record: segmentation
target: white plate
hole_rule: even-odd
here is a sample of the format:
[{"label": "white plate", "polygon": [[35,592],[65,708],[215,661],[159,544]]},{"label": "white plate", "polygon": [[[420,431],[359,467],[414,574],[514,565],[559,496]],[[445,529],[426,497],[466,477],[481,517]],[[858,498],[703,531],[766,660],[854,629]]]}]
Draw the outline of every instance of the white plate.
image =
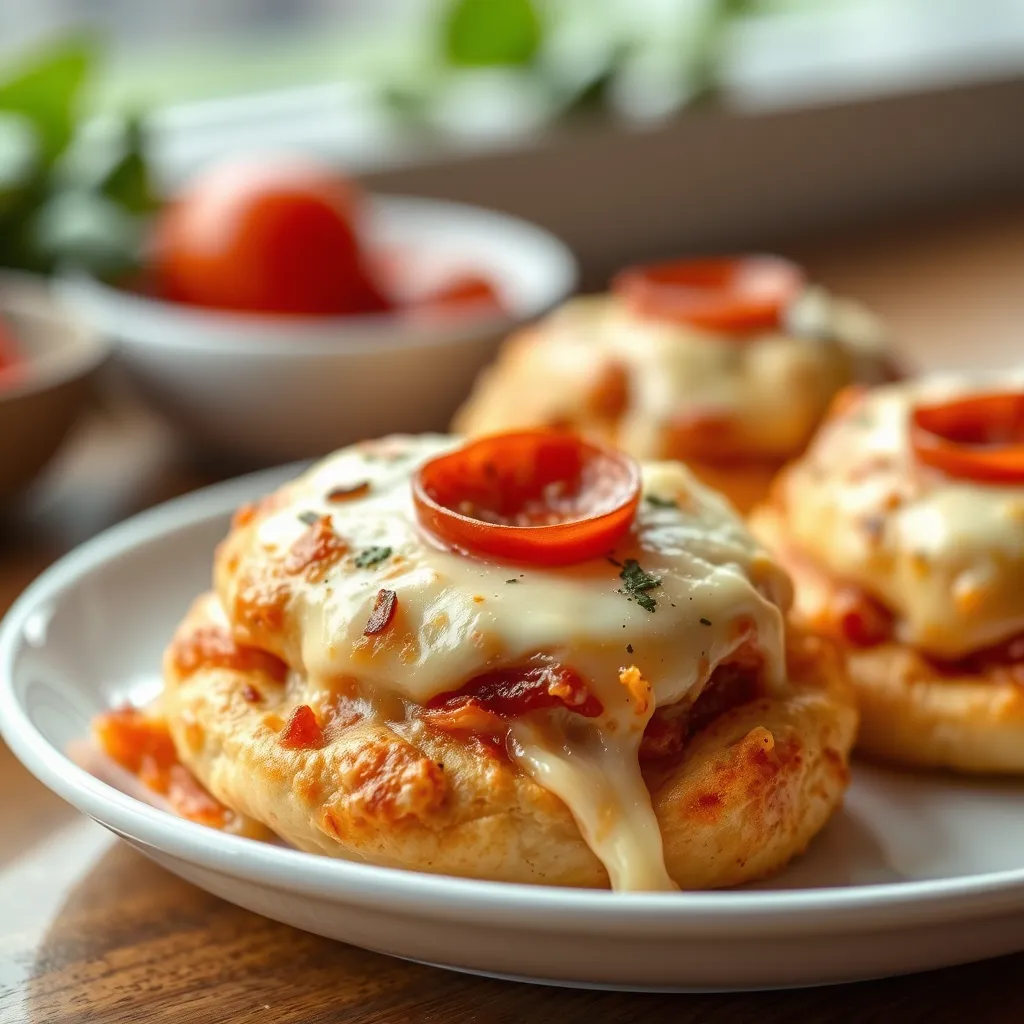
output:
[{"label": "white plate", "polygon": [[51,568],[22,595],[0,628],[0,728],[13,751],[43,783],[173,872],[229,901],[299,928],[393,955],[464,970],[556,983],[651,989],[715,990],[840,982],[949,965],[1024,949],[1024,785],[898,774],[859,764],[846,805],[804,857],[779,878],[742,891],[675,894],[618,894],[475,882],[354,864],[234,837],[179,820],[108,786],[67,759],[68,745],[85,737],[92,714],[125,698],[143,699],[157,689],[161,649],[193,595],[208,585],[213,545],[225,532],[230,511],[291,477],[297,468],[287,467],[211,488],[150,511],[99,536]]}]

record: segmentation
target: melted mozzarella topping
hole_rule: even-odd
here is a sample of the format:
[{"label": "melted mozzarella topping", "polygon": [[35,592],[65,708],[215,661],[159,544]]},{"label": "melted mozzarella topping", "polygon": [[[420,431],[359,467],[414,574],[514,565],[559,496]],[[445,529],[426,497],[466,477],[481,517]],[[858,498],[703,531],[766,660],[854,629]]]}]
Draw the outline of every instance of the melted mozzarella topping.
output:
[{"label": "melted mozzarella topping", "polygon": [[[288,501],[258,525],[258,541],[272,553],[285,553],[305,529],[300,512],[330,513],[334,529],[352,551],[316,582],[299,581],[289,609],[299,626],[300,649],[289,654],[314,685],[354,679],[366,697],[394,696],[421,705],[491,669],[517,665],[540,652],[577,671],[606,710],[597,720],[559,710],[532,713],[512,723],[513,754],[526,772],[566,803],[617,889],[660,889],[673,887],[664,867],[659,829],[637,764],[638,745],[655,707],[695,698],[714,670],[754,635],[765,657],[765,684],[774,691],[786,687],[782,614],[791,597],[789,580],[753,539],[725,501],[703,487],[679,464],[653,464],[643,468],[644,492],[677,505],[644,503],[631,531],[613,553],[617,563],[633,557],[662,583],[648,593],[657,605],[652,613],[625,594],[619,567],[604,558],[573,566],[545,569],[485,561],[444,550],[421,532],[411,501],[410,476],[420,462],[454,445],[448,437],[405,438],[345,449],[317,465],[284,492]],[[398,610],[386,632],[367,638],[362,633],[380,588],[397,593]],[[368,481],[366,497],[339,503],[325,499],[330,491]],[[355,557],[373,547],[391,552],[376,565],[358,568]]]},{"label": "melted mozzarella topping", "polygon": [[914,403],[939,401],[970,393],[1024,386],[1024,371],[992,383],[937,379],[880,388],[824,428],[805,458],[786,474],[783,493],[788,534],[833,576],[856,583],[896,613],[898,639],[937,657],[954,658],[1008,639],[1024,629],[1024,486],[997,486],[950,478],[916,462],[909,440],[909,419]]},{"label": "melted mozzarella topping", "polygon": [[627,369],[631,397],[616,438],[619,445],[643,460],[666,456],[664,431],[679,415],[726,416],[741,455],[784,459],[803,447],[837,390],[854,380],[878,382],[883,364],[883,340],[879,323],[861,307],[815,288],[806,290],[789,311],[790,328],[740,340],[725,338],[695,327],[635,316],[615,295],[576,298],[563,305],[539,326],[531,341],[516,354],[523,362],[513,367],[517,380],[530,381],[527,399],[515,384],[503,398],[497,387],[488,387],[487,401],[474,404],[472,429],[475,433],[577,418],[567,403],[590,392],[600,379],[601,367],[612,361]]}]

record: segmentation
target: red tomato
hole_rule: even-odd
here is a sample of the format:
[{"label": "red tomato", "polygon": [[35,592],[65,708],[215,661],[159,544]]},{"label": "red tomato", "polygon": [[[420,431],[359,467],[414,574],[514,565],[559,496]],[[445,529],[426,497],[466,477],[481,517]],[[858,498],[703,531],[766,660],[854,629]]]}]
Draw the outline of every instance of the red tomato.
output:
[{"label": "red tomato", "polygon": [[573,564],[607,553],[631,526],[641,496],[639,467],[627,456],[566,433],[538,430],[501,434],[482,438],[424,464],[413,479],[413,494],[419,522],[452,547],[515,562],[543,565]]},{"label": "red tomato", "polygon": [[916,458],[921,462],[950,476],[988,483],[1019,483],[1024,481],[1024,391],[984,394],[916,408],[911,418],[911,441]]},{"label": "red tomato", "polygon": [[297,160],[261,160],[219,164],[199,176],[161,215],[155,235],[155,271],[162,296],[170,300],[201,306],[261,313],[329,316],[383,311],[391,306],[366,271],[353,223],[355,197],[349,184],[329,169]]},{"label": "red tomato", "polygon": [[613,280],[613,289],[641,316],[686,323],[706,329],[740,334],[778,327],[786,308],[803,287],[805,278],[801,269],[789,261],[773,256],[746,256],[742,257],[674,261],[628,268]]}]

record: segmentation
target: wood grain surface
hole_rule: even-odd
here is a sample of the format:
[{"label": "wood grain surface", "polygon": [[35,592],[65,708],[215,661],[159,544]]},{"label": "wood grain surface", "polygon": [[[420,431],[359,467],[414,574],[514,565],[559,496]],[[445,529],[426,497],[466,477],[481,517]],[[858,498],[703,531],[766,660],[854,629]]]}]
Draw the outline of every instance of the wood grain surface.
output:
[{"label": "wood grain surface", "polygon": [[[629,1021],[739,1022],[886,1021],[1023,1021],[1024,1017],[1024,955],[914,977],[797,992],[692,996],[620,994],[543,988],[464,976],[398,961],[307,935],[233,907],[171,876],[48,793],[0,746],[0,1021],[7,1022],[307,1022],[574,1022]],[[870,302],[891,321],[902,351],[917,365],[969,366],[1024,358],[1024,206],[947,219],[904,232],[879,232],[795,250],[826,283]],[[0,613],[53,558],[112,521],[213,478],[189,467],[168,434],[141,411],[117,405],[97,411],[78,433],[33,499],[0,522]]]}]

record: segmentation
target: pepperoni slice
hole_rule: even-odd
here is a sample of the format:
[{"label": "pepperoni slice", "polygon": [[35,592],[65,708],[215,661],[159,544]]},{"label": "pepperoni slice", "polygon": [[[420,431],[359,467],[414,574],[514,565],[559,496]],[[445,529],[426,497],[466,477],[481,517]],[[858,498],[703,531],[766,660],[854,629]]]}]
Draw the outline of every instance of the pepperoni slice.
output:
[{"label": "pepperoni slice", "polygon": [[776,256],[743,256],[703,259],[681,260],[643,265],[626,269],[613,280],[613,288],[637,315],[738,335],[779,327],[786,309],[804,287],[805,275],[797,265]]},{"label": "pepperoni slice", "polygon": [[917,406],[911,416],[911,443],[917,460],[952,477],[994,484],[1010,484],[1024,482],[1024,391],[981,394],[942,403]]},{"label": "pepperoni slice", "polygon": [[515,562],[542,565],[562,565],[580,562],[607,553],[631,527],[640,497],[640,470],[628,456],[566,433],[539,430],[501,434],[482,438],[424,464],[413,479],[413,493],[418,519],[426,529],[453,549]]}]

